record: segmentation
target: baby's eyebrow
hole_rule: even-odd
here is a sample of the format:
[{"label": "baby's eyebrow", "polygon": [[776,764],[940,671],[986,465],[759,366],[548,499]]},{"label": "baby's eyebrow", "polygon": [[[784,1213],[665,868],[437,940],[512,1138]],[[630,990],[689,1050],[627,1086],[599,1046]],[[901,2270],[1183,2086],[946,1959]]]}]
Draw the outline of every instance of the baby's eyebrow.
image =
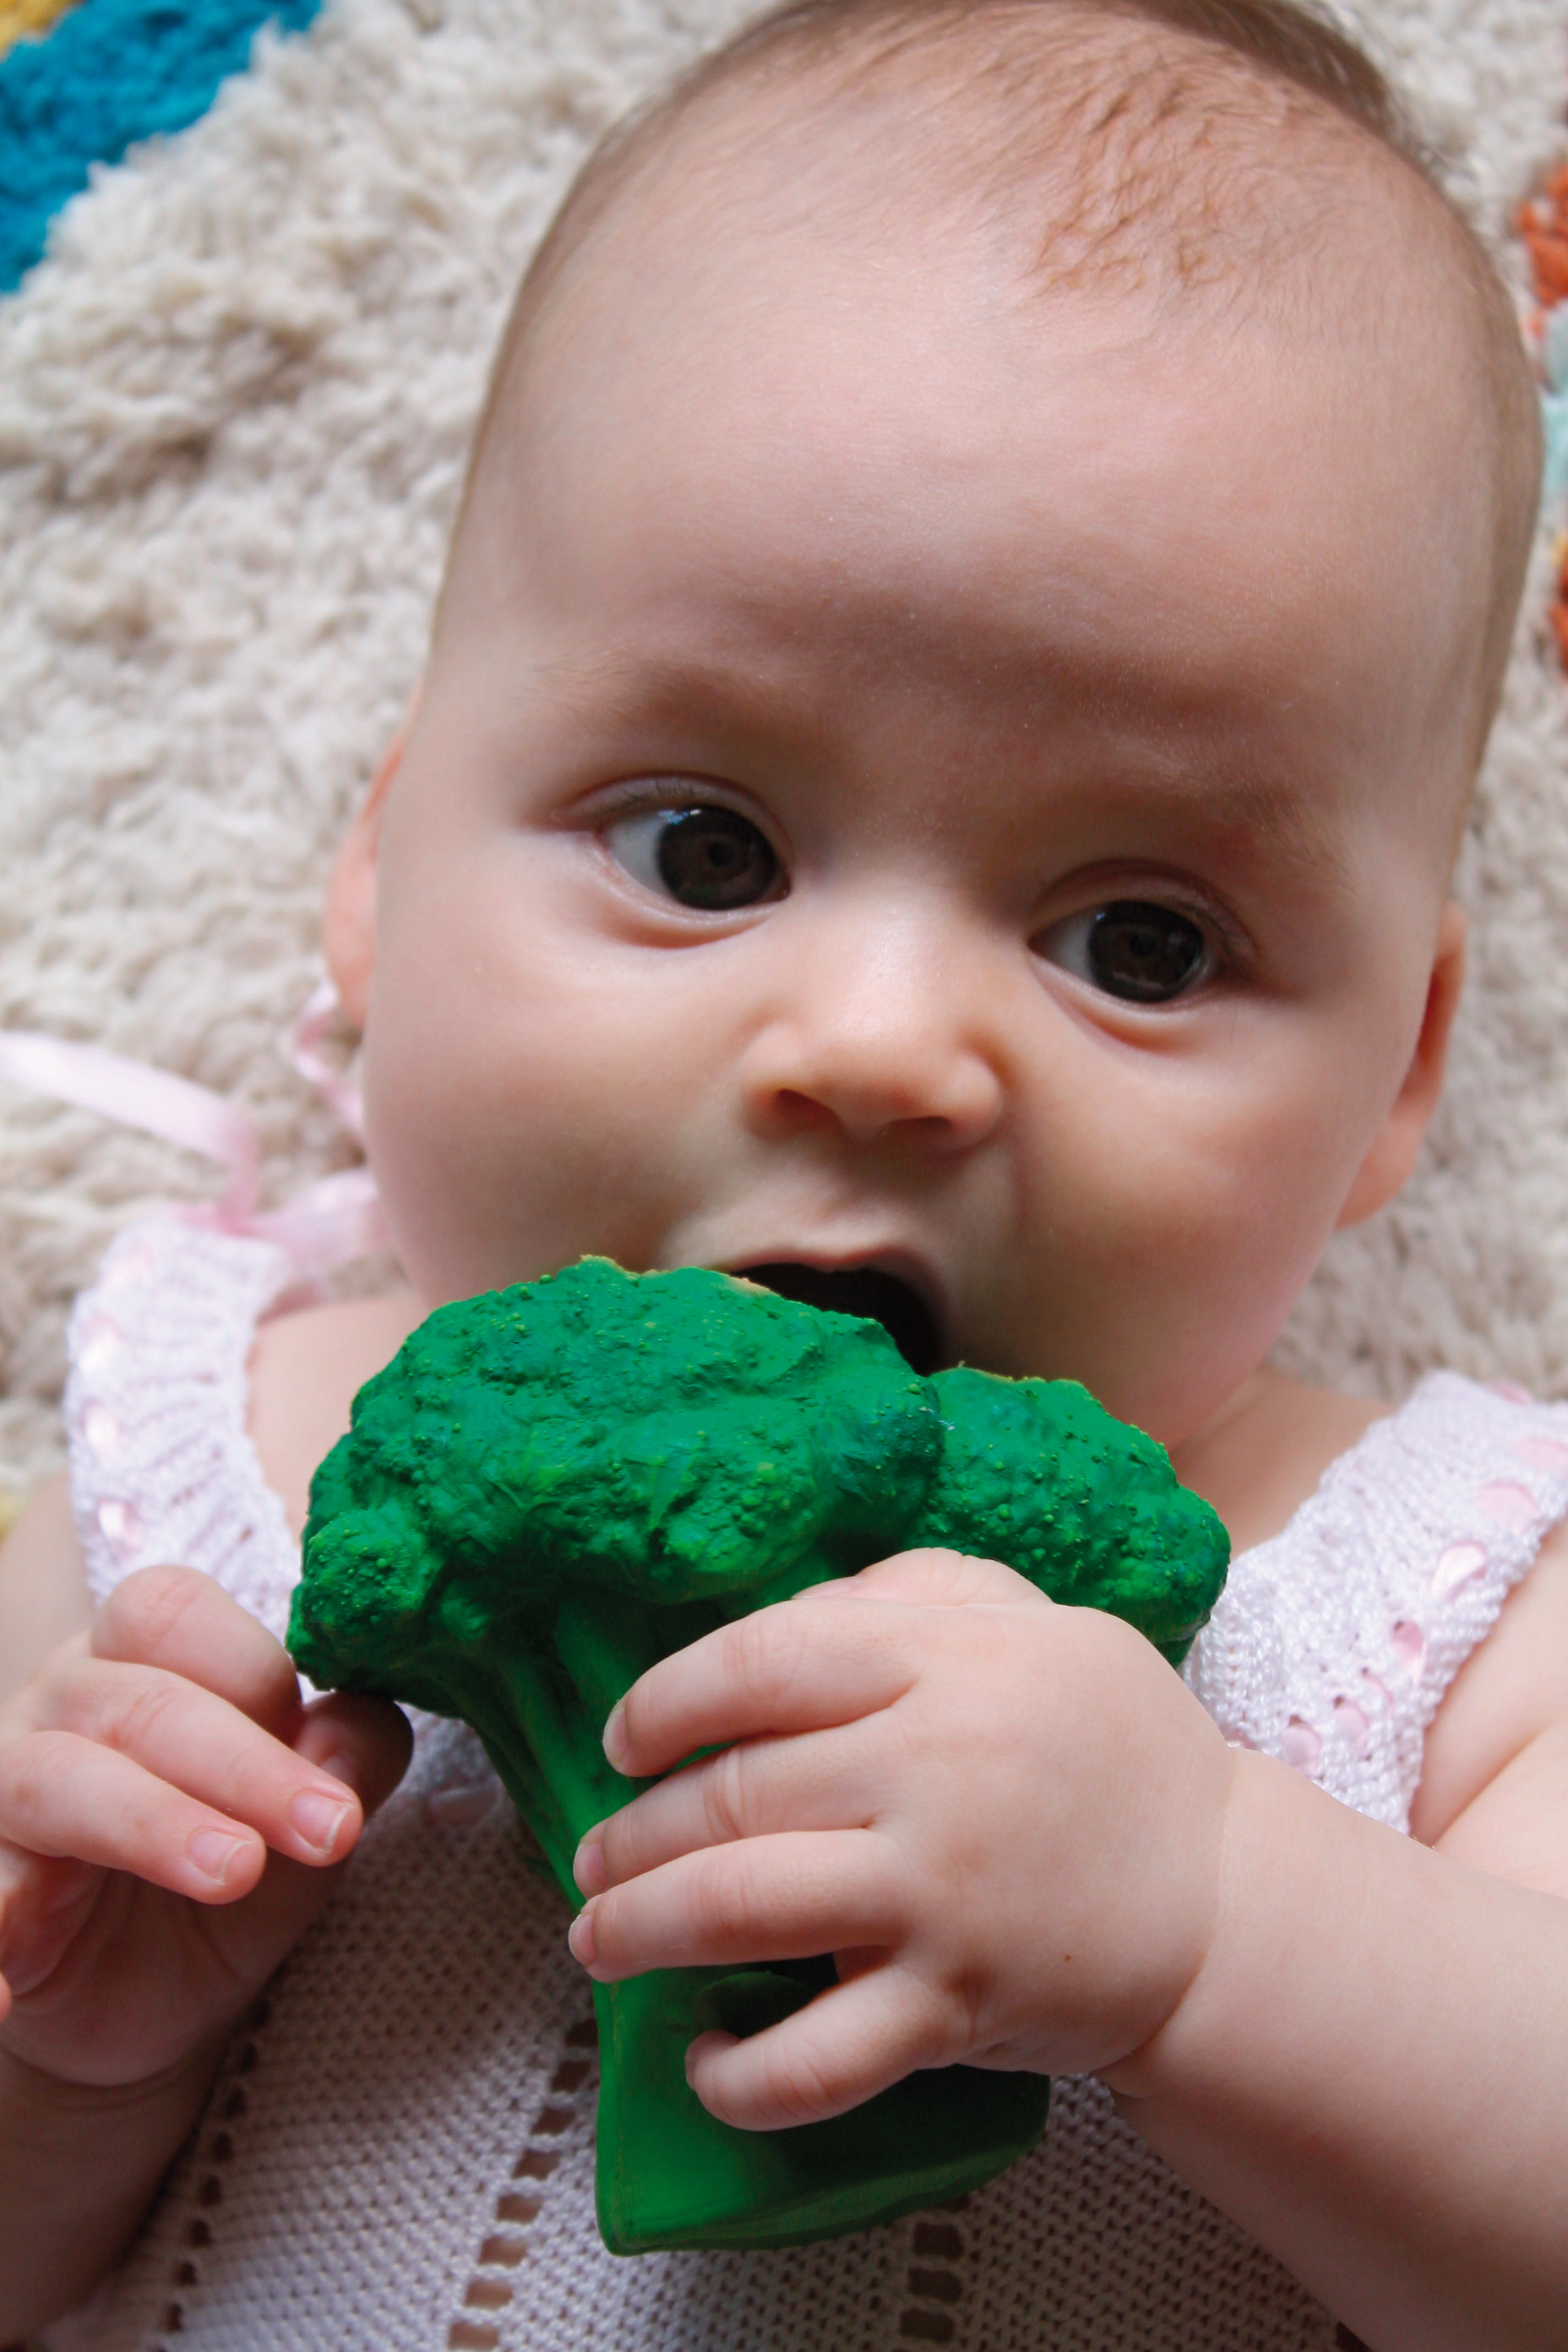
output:
[{"label": "baby's eyebrow", "polygon": [[[787,741],[795,754],[842,759],[842,745],[835,742],[833,716],[817,692],[763,664],[729,659],[715,649],[702,655],[660,654],[616,646],[558,655],[535,669],[532,685],[554,702],[563,719],[589,728],[665,724],[733,743]],[[1118,796],[1132,814],[1142,809],[1153,825],[1205,835],[1218,844],[1243,840],[1320,896],[1342,894],[1349,886],[1351,868],[1342,828],[1310,782],[1280,769],[1236,769],[1199,751],[1189,760],[1171,759],[1163,705],[1144,663],[1124,709],[1136,719],[1141,710],[1159,756],[1141,759],[1134,748],[1139,729],[1123,730],[1113,760]],[[1103,678],[1085,695],[1089,701],[1103,701]]]},{"label": "baby's eyebrow", "polygon": [[1246,835],[1261,844],[1272,858],[1300,878],[1339,895],[1349,887],[1352,869],[1342,831],[1315,796],[1285,774],[1205,771],[1163,779],[1158,793],[1166,808],[1185,806],[1192,823],[1220,835]]},{"label": "baby's eyebrow", "polygon": [[554,658],[534,672],[536,688],[550,696],[564,717],[593,722],[685,722],[761,738],[784,735],[807,748],[815,741],[826,747],[828,732],[818,697],[758,664],[729,660],[715,652],[698,658],[615,648]]}]

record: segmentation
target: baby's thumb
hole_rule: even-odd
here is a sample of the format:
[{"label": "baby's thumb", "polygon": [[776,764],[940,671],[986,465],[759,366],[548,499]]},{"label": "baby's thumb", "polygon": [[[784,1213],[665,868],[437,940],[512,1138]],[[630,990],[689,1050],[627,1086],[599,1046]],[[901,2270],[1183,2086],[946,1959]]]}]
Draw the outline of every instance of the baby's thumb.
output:
[{"label": "baby's thumb", "polygon": [[[311,1864],[272,1851],[259,1883],[240,1902],[205,1912],[205,1932],[225,1957],[231,1984],[258,1990],[327,1904],[357,1841],[357,1826],[351,1833],[345,1822],[333,1841],[331,1862]],[[306,1708],[291,1744],[298,1756],[346,1785],[358,1800],[357,1811],[367,1818],[390,1795],[407,1767],[413,1738],[407,1721],[388,1700],[333,1693]]]},{"label": "baby's thumb", "polygon": [[406,1717],[390,1700],[339,1691],[311,1702],[304,1713],[300,1727],[292,1743],[295,1753],[354,1790],[367,1818],[378,1809],[402,1780],[412,1754],[412,1733]]}]

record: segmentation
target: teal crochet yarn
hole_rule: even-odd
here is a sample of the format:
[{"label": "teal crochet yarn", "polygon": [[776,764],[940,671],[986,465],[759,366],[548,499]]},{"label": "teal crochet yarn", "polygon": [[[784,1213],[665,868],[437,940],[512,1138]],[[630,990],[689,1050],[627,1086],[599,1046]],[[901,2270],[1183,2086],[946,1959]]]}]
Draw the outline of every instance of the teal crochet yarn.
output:
[{"label": "teal crochet yarn", "polygon": [[136,140],[183,130],[205,113],[224,80],[247,65],[253,37],[268,20],[289,31],[302,30],[315,15],[321,0],[81,0],[40,39],[22,39],[0,59],[0,293],[12,289],[41,255],[53,215],[87,184],[93,163],[113,163]]}]

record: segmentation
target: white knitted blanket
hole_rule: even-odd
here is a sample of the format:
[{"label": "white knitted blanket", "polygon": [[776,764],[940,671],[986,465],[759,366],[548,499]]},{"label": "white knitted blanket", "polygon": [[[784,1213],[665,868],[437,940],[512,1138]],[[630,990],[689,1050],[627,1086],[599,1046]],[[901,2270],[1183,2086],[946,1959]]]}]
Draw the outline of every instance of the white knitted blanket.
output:
[{"label": "white knitted blanket", "polygon": [[[275,1199],[343,1150],[276,1044],[316,973],[317,909],[331,848],[414,682],[465,447],[504,302],[561,189],[597,131],[670,67],[745,13],[744,0],[330,0],[307,37],[260,42],[256,62],[196,127],[110,170],[58,219],[48,258],[0,310],[0,1024],[98,1040],[233,1092],[261,1122]],[[1568,971],[1560,951],[1568,892],[1567,687],[1546,644],[1550,520],[1461,876],[1477,923],[1475,981],[1459,1031],[1451,1095],[1415,1182],[1378,1224],[1338,1244],[1284,1343],[1289,1364],[1357,1387],[1398,1391],[1436,1362],[1561,1393],[1568,1375]],[[64,1313],[116,1230],[154,1200],[210,1190],[210,1172],[168,1148],[2,1088],[0,1103],[0,1483],[28,1484],[56,1461]],[[1505,243],[1511,206],[1563,150],[1568,56],[1563,0],[1372,0],[1372,35],[1405,76],[1481,224]]]}]

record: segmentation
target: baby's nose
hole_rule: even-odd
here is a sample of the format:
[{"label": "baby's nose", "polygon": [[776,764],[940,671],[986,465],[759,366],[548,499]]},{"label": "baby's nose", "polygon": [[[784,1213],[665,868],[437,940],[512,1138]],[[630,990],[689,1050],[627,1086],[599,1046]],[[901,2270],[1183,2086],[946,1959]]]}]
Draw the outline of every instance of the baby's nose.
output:
[{"label": "baby's nose", "polygon": [[973,1148],[994,1130],[1005,1104],[999,1005],[984,955],[967,951],[950,928],[897,908],[850,925],[823,926],[810,941],[797,941],[788,982],[779,992],[744,1055],[742,1075],[748,1117],[763,1131],[776,1136],[830,1123],[858,1146],[895,1139],[944,1153]]}]

